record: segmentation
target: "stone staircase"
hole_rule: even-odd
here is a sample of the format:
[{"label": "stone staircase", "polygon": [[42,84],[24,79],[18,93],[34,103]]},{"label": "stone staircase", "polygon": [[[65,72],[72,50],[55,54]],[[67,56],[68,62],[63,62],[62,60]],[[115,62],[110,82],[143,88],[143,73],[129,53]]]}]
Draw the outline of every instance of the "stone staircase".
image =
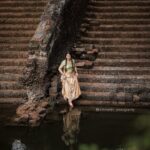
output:
[{"label": "stone staircase", "polygon": [[29,42],[33,35],[38,24],[40,20],[40,17],[44,9],[44,6],[46,6],[47,0],[0,0],[0,103],[5,103],[22,102],[25,100],[26,96],[26,92],[24,88],[18,83],[18,80],[22,72],[27,60],[28,54],[28,46]]},{"label": "stone staircase", "polygon": [[142,1],[138,0],[90,0],[88,6],[83,22],[81,26],[81,36],[79,41],[77,45],[78,49],[81,48],[85,48],[87,50],[93,47],[93,46],[98,49],[98,54],[94,62],[94,66],[90,69],[79,68],[79,79],[82,91],[82,96],[78,102],[80,104],[88,104],[86,105],[95,104],[122,104],[120,105],[136,103],[140,105],[149,104],[150,102],[150,0],[146,0]]},{"label": "stone staircase", "polygon": [[[149,106],[150,102],[150,0],[89,0],[89,2],[87,10],[81,26],[81,31],[80,38],[77,43],[76,47],[76,52],[79,53],[82,51],[85,53],[90,49],[96,48],[98,52],[96,59],[93,62],[93,67],[89,69],[82,67],[78,67],[79,76],[79,80],[82,92],[81,98],[76,102],[81,105],[92,105],[111,104],[115,105],[142,106]],[[84,59],[77,58],[78,63],[85,61]]]}]

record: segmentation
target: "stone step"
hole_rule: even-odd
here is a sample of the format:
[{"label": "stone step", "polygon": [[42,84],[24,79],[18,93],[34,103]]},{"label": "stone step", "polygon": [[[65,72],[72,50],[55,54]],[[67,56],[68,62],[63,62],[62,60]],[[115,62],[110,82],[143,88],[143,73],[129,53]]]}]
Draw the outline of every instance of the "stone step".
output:
[{"label": "stone step", "polygon": [[94,44],[109,45],[119,44],[122,45],[132,45],[130,44],[135,45],[133,44],[140,45],[149,45],[150,43],[150,39],[148,38],[123,38],[125,37],[117,38],[98,38],[95,34],[91,35],[93,34],[90,35],[82,36],[80,41],[83,43]]},{"label": "stone step", "polygon": [[98,48],[100,52],[148,52],[150,51],[150,47],[147,45],[136,45],[138,46],[134,45],[133,46],[131,45],[107,45],[95,44],[91,44],[83,43],[85,44],[81,43],[83,44],[78,44],[78,48],[79,47],[83,48],[81,47],[90,48],[88,49],[92,48],[90,47],[94,45],[97,49]]},{"label": "stone step", "polygon": [[24,87],[15,81],[1,81],[0,84],[0,90],[20,90],[24,89]]},{"label": "stone step", "polygon": [[[9,58],[7,57],[7,59],[2,59],[1,57],[0,62],[0,66],[13,66],[11,65],[18,66],[25,66],[27,62],[27,58],[25,59],[20,59],[19,55],[18,57],[13,57],[12,56],[13,55],[8,55],[10,56]],[[13,60],[12,58],[14,58]],[[11,59],[9,59],[10,58],[11,58]]]},{"label": "stone step", "polygon": [[6,12],[0,14],[0,19],[8,18],[6,19],[11,18],[15,18],[13,19],[20,18],[37,18],[38,16],[38,19],[41,15],[41,13],[37,12],[32,13],[28,12],[20,13],[4,13]]},{"label": "stone step", "polygon": [[38,6],[42,7],[45,6],[46,2],[45,4],[45,1],[42,2],[41,0],[39,1],[20,1],[22,2],[18,1],[9,1],[11,2],[7,1],[9,2],[3,2],[5,1],[0,2],[0,7],[9,7],[7,6],[11,7],[9,6],[14,7],[29,7],[27,6],[31,7],[32,6],[34,8],[33,6],[36,6],[34,7]]},{"label": "stone step", "polygon": [[[112,2],[119,2],[117,1],[123,2],[121,1],[126,2],[130,2],[130,0],[93,0],[90,2],[95,2],[99,1],[97,2],[101,1],[106,3],[109,2],[107,3]],[[132,2],[142,2],[139,0],[132,0]],[[143,0],[145,2],[149,0]]]},{"label": "stone step", "polygon": [[[0,51],[6,51],[4,50],[8,51],[6,50],[13,51],[19,51],[17,52],[22,51],[28,51],[29,49],[29,47],[27,46],[23,47],[9,47],[11,48],[7,47],[6,48],[4,47],[0,47],[1,48]],[[17,44],[16,43],[16,45],[17,45]]]},{"label": "stone step", "polygon": [[4,7],[0,7],[0,14],[2,12],[6,12],[4,13],[9,12],[15,13],[24,12],[28,12],[32,13],[37,12],[43,12],[43,7],[39,6],[34,6],[36,7],[31,6],[25,7],[15,7],[8,6]]},{"label": "stone step", "polygon": [[150,24],[150,19],[143,19],[145,18],[140,19],[142,18],[136,19],[131,18],[133,19],[113,19],[115,18],[111,19],[105,19],[107,18],[103,19],[88,18],[84,18],[83,21],[85,23],[89,23],[91,25],[127,25],[125,24],[132,25],[137,25],[135,24],[139,25],[137,24],[143,25],[148,24],[146,25]]},{"label": "stone step", "polygon": [[28,51],[29,49],[28,44],[24,43],[20,44],[7,44],[9,43],[2,45],[1,43],[0,46],[0,51]]},{"label": "stone step", "polygon": [[[27,58],[28,56],[28,52],[26,51],[21,51],[23,52],[17,51],[0,51],[0,58],[2,59],[7,58],[5,59],[10,58],[19,58],[17,59],[23,58]],[[11,55],[10,56],[10,54],[11,54]]]},{"label": "stone step", "polygon": [[[113,2],[118,1],[126,1],[130,2],[130,0],[92,0],[96,2],[97,1],[104,1],[109,2],[109,1]],[[131,0],[137,2],[142,0]],[[146,1],[148,0],[143,0]]]},{"label": "stone step", "polygon": [[[6,2],[13,2],[14,0],[5,0],[1,0],[0,3],[3,2],[1,3]],[[34,2],[39,1],[39,0],[26,0],[26,2],[30,1],[28,2]],[[21,2],[25,1],[23,0],[15,0],[16,1]],[[42,2],[47,2],[47,0],[40,0]]]},{"label": "stone step", "polygon": [[[108,101],[104,101],[98,100],[100,101],[89,99],[91,100],[81,99],[77,101],[76,100],[75,104],[81,106],[94,106],[98,107],[96,106],[110,107],[110,106],[118,108],[119,107],[127,108],[126,112],[127,111],[128,111],[130,107],[133,111],[133,108],[145,108],[149,109],[150,105],[150,103],[148,102],[144,102],[140,101],[135,103],[136,102],[132,102],[126,101],[128,102],[122,101],[117,101],[116,99],[106,100]],[[105,108],[98,108],[96,109],[98,112],[102,110],[103,111],[105,111]],[[110,108],[109,111],[111,111],[111,112],[115,109]]]},{"label": "stone step", "polygon": [[[81,97],[75,102],[80,105],[103,105],[125,106],[127,102],[130,107],[140,107],[140,102],[144,102],[141,107],[150,107],[150,39],[150,1],[144,0],[145,1],[136,0],[130,1],[132,0],[90,0],[80,30],[81,30],[80,37],[76,45],[77,48],[84,48],[88,50],[94,47],[98,49],[98,54],[94,64],[93,68],[88,69],[84,68],[78,68],[79,75],[78,77],[82,93]],[[139,104],[136,105],[134,101],[135,97],[140,99]],[[77,59],[77,62],[81,62],[86,60]]]},{"label": "stone step", "polygon": [[83,27],[81,25],[81,31],[82,29],[83,28],[87,28],[89,32],[90,31],[132,31],[130,32],[136,31],[134,32],[139,31],[148,31],[150,30],[150,26],[149,24],[141,25],[137,24],[139,25],[127,25],[129,24],[117,25],[118,24],[114,25],[99,25],[91,26],[87,24],[84,25],[83,23]]},{"label": "stone step", "polygon": [[102,19],[107,19],[105,18],[110,19],[137,19],[141,18],[148,19],[150,18],[150,14],[146,12],[139,12],[135,13],[125,12],[127,13],[119,12],[121,13],[117,12],[118,13],[114,12],[108,13],[109,12],[104,12],[96,13],[92,12],[88,12],[85,14],[87,18],[91,18]]},{"label": "stone step", "polygon": [[[26,51],[21,51],[23,52],[17,51],[0,51],[0,58],[2,59],[7,58],[5,59],[10,58],[20,58],[18,59],[22,58],[25,58],[25,60],[28,56],[28,52]],[[11,52],[11,56],[10,54]]]},{"label": "stone step", "polygon": [[[120,42],[126,41],[124,42],[128,41],[127,42],[129,41],[134,42],[146,41],[146,42],[150,41],[149,38],[141,38],[143,37],[135,38],[129,38],[121,37],[107,38],[100,38],[92,37],[94,38],[90,37],[83,37],[82,35],[81,39],[97,40],[101,41],[102,42],[106,42],[104,41],[111,42],[112,41],[117,42],[122,41]],[[117,33],[119,32],[118,30]]]},{"label": "stone step", "polygon": [[[118,37],[117,38],[121,37],[126,38],[150,38],[150,33],[148,30],[147,32],[145,31],[146,32],[140,31],[133,32],[121,31],[85,31],[87,32],[83,34],[84,36],[89,37],[97,38],[99,40],[98,38],[114,38]],[[90,40],[92,40],[91,38]],[[88,42],[90,42],[89,40]]]},{"label": "stone step", "polygon": [[8,98],[4,97],[6,98],[0,98],[0,104],[21,104],[26,102],[27,101],[23,98]]},{"label": "stone step", "polygon": [[18,90],[0,90],[0,98],[24,98],[28,95],[26,95],[26,90],[20,90],[22,89]]},{"label": "stone step", "polygon": [[0,66],[0,74],[4,73],[2,74],[7,73],[21,74],[23,71],[24,67],[22,66]]},{"label": "stone step", "polygon": [[113,6],[111,7],[115,6],[113,7],[120,6],[126,7],[131,6],[138,6],[136,7],[150,6],[150,2],[148,1],[93,1],[89,2],[90,7],[91,6],[106,7]]},{"label": "stone step", "polygon": [[34,30],[26,30],[24,31],[0,31],[0,37],[7,37],[11,36],[20,37],[24,36],[25,37],[32,37],[35,32]]},{"label": "stone step", "polygon": [[1,0],[0,3],[0,59],[0,103],[20,103],[25,102],[25,99],[27,99],[27,93],[23,86],[19,83],[19,78],[21,77],[27,61],[28,56],[29,44],[30,41],[35,32],[36,29],[41,19],[40,17],[48,1],[46,0],[25,0],[27,1],[19,0]]},{"label": "stone step", "polygon": [[8,18],[8,20],[6,17],[5,19],[1,19],[0,21],[0,25],[3,24],[11,24],[9,25],[14,24],[31,24],[29,25],[33,24],[31,25],[36,24],[37,26],[38,22],[39,24],[40,18],[15,18],[17,19],[12,18]]},{"label": "stone step", "polygon": [[150,62],[150,59],[101,59],[97,58],[95,62],[107,62],[105,61],[110,62],[115,62],[113,63],[120,62],[132,62],[130,63],[134,62],[132,63],[137,62]]},{"label": "stone step", "polygon": [[[135,94],[124,92],[82,92],[82,99],[92,100],[103,101],[110,101],[116,99],[114,100],[121,101],[133,101],[133,95]],[[144,95],[140,97],[140,100],[144,102],[145,101],[149,101],[150,99],[150,97],[144,96]],[[148,95],[150,96],[150,92]]]},{"label": "stone step", "polygon": [[150,59],[95,59],[97,60],[93,63],[96,65],[105,66],[123,66],[121,67],[126,66],[130,66],[134,67],[138,66],[142,67],[142,66],[146,67],[150,67]]},{"label": "stone step", "polygon": [[138,74],[134,75],[109,75],[89,74],[84,74],[84,72],[81,72],[81,74],[79,74],[78,78],[80,83],[81,82],[87,82],[87,80],[90,84],[90,82],[93,83],[126,83],[137,84],[141,84],[150,83],[150,75],[136,75]]},{"label": "stone step", "polygon": [[140,93],[139,94],[142,92],[150,93],[150,83],[137,84],[125,83],[96,83],[84,82],[80,82],[80,86],[82,91],[93,92],[115,92],[113,93],[120,92],[136,93]]},{"label": "stone step", "polygon": [[[31,37],[0,37],[0,44],[6,43],[5,44],[7,43],[12,44],[16,43],[14,44],[20,44],[18,43],[23,44],[27,44],[28,46],[29,41],[30,43]],[[18,51],[17,49],[16,51]]]},{"label": "stone step", "polygon": [[138,45],[134,44],[114,44],[110,45],[104,44],[105,45],[101,44],[87,44],[85,43],[87,42],[83,43],[77,46],[80,48],[81,46],[81,48],[85,47],[87,49],[91,49],[91,45],[94,45],[94,47],[99,49],[100,52],[114,52],[112,51],[119,52],[149,52],[150,50],[149,51],[150,46],[149,44],[145,45],[139,44],[140,45],[136,44]]},{"label": "stone step", "polygon": [[116,52],[99,52],[98,57],[99,58],[119,58],[117,59],[122,58],[130,58],[128,59],[133,58],[140,58],[138,59],[145,58],[150,58],[150,52],[120,52],[122,53]]},{"label": "stone step", "polygon": [[[143,47],[147,48],[145,47],[150,47],[150,42],[146,41],[142,41],[142,39],[140,42],[134,41],[122,41],[124,40],[120,41],[122,40],[118,41],[115,41],[111,40],[111,42],[107,41],[104,42],[99,39],[101,38],[82,38],[80,41],[81,43],[86,44],[86,43],[95,45],[99,45],[100,47],[104,46],[102,47],[125,47],[123,48],[129,47],[133,47],[131,48],[135,47],[140,46],[140,48],[145,48]],[[105,37],[109,35],[105,34],[105,36],[103,33],[103,37],[106,38],[108,37]],[[132,36],[134,35],[130,35],[130,37]],[[114,35],[113,35],[114,37],[116,36]],[[134,36],[136,36],[135,34]]]},{"label": "stone step", "polygon": [[22,30],[23,32],[25,30],[32,31],[36,29],[37,25],[35,25],[29,24],[31,25],[26,24],[23,26],[19,24],[15,24],[9,25],[10,24],[5,24],[0,26],[0,30],[6,31],[4,30],[9,31],[7,30],[12,31],[18,31],[18,32]]},{"label": "stone step", "polygon": [[[40,2],[38,1],[45,2],[46,4],[47,0],[26,0],[26,2],[38,2],[36,1]],[[0,3],[7,3],[5,2],[10,3],[12,2],[13,4],[14,0],[5,0],[1,0]],[[15,0],[17,2],[24,2],[24,0]]]},{"label": "stone step", "polygon": [[118,92],[114,93],[108,92],[84,92],[83,90],[82,95],[82,99],[84,99],[91,100],[89,99],[100,101],[98,100],[104,101],[102,100],[106,101],[114,99],[121,101],[127,101],[132,100],[132,95],[130,93]]},{"label": "stone step", "polygon": [[90,12],[97,12],[101,13],[106,12],[113,12],[111,13],[117,12],[121,13],[122,12],[131,12],[129,13],[136,12],[150,12],[150,6],[144,6],[140,7],[134,6],[126,6],[128,7],[122,6],[117,6],[113,7],[109,6],[105,7],[93,6],[88,5],[90,6],[87,7],[87,11]]},{"label": "stone step", "polygon": [[[136,66],[136,65],[133,67],[132,68],[133,64],[131,65],[119,64],[117,65],[116,63],[116,65],[108,63],[104,64],[103,62],[103,64],[101,63],[100,67],[98,64],[96,67],[96,65],[92,68],[94,69],[78,69],[78,72],[83,74],[100,75],[113,75],[117,76],[124,75],[150,75],[149,65],[148,67],[145,67],[145,65],[140,67],[136,67],[139,65]],[[141,68],[144,67],[143,69]],[[129,69],[126,69],[127,68]]]},{"label": "stone step", "polygon": [[18,80],[21,76],[22,75],[11,73],[2,73],[4,74],[0,74],[0,82],[3,81],[18,81]]},{"label": "stone step", "polygon": [[84,71],[82,72],[87,71],[92,71],[90,72],[95,71],[119,71],[117,72],[122,71],[141,71],[141,72],[145,71],[149,71],[150,69],[150,67],[144,67],[146,66],[138,67],[139,66],[135,67],[130,66],[126,67],[122,67],[121,65],[121,67],[113,66],[115,67],[111,66],[113,67],[105,66],[106,67],[99,65],[101,66],[93,66],[93,68],[89,69],[78,68],[78,71]]}]

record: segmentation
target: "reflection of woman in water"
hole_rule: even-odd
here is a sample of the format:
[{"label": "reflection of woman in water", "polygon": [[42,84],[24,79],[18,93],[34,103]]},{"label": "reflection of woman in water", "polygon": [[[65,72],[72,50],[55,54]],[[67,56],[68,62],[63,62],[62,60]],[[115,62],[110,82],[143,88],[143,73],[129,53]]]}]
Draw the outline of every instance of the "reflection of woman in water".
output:
[{"label": "reflection of woman in water", "polygon": [[12,144],[12,149],[10,150],[27,150],[27,149],[26,145],[21,142],[21,140],[16,140],[18,139],[14,140],[14,142]]},{"label": "reflection of woman in water", "polygon": [[73,148],[73,146],[76,142],[77,144],[77,136],[79,132],[79,127],[81,112],[78,108],[73,108],[75,109],[71,109],[70,111],[63,115],[63,125],[64,133],[62,137],[62,139],[68,147],[69,146],[72,150]]},{"label": "reflection of woman in water", "polygon": [[81,91],[79,85],[77,77],[78,77],[77,69],[75,65],[75,60],[71,58],[71,56],[68,52],[66,55],[66,59],[62,61],[59,67],[59,69],[58,69],[61,74],[62,88],[62,94],[65,100],[68,100],[68,102],[71,107],[73,107],[72,101],[76,99],[81,95]]}]

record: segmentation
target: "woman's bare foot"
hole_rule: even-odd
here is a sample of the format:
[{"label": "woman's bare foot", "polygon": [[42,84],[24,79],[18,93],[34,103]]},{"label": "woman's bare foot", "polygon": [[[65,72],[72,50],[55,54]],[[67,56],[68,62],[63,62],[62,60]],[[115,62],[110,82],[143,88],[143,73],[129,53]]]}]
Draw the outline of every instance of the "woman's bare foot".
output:
[{"label": "woman's bare foot", "polygon": [[69,105],[72,109],[74,107],[72,102],[71,101],[67,101],[69,102]]}]

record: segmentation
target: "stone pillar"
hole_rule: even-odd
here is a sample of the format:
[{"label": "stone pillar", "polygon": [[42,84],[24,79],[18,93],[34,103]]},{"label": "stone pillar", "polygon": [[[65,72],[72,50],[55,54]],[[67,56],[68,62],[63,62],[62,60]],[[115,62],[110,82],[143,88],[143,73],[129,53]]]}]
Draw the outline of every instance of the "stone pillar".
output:
[{"label": "stone pillar", "polygon": [[[41,20],[29,44],[29,55],[26,67],[24,69],[23,75],[20,79],[21,83],[26,87],[27,91],[28,101],[36,101],[46,97],[47,93],[47,88],[49,87],[50,81],[48,73],[48,51],[47,49],[48,45],[51,41],[52,36],[54,31],[57,26],[58,18],[60,12],[61,12],[62,3],[58,1],[54,1],[50,0],[45,8],[45,9],[42,16],[41,15]],[[64,0],[61,1],[64,2]]]}]

